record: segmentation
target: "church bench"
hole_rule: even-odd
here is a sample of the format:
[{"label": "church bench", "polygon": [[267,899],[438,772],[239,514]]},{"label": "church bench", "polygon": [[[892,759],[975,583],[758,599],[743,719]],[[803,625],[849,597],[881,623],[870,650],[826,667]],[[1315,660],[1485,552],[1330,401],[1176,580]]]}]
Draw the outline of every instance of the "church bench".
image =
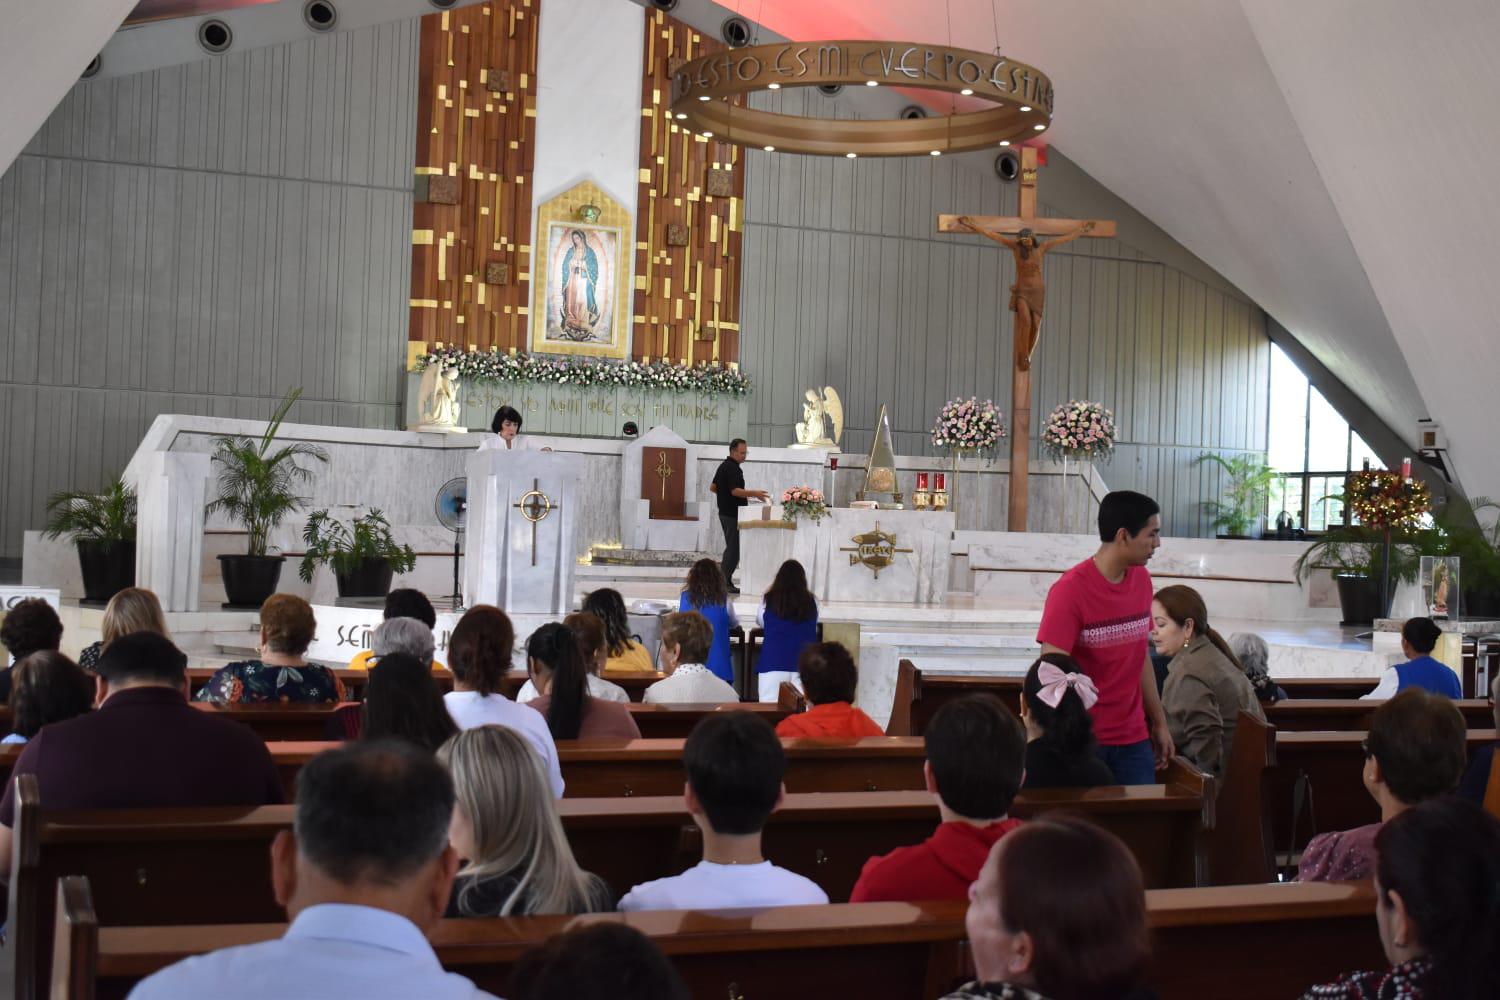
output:
[{"label": "church bench", "polygon": [[[1276,726],[1279,731],[1317,731],[1321,732],[1358,731],[1362,733],[1368,731],[1373,714],[1384,702],[1353,699],[1297,699],[1262,706],[1268,722]],[[1466,727],[1472,730],[1492,728],[1494,724],[1493,710],[1488,701],[1483,699],[1465,699],[1453,702],[1465,719]]]},{"label": "church bench", "polygon": [[[624,922],[654,939],[685,979],[690,995],[706,997],[831,996],[935,998],[971,974],[964,929],[965,901],[926,903],[841,904],[756,911],[671,911],[567,917],[442,921],[429,935],[444,967],[474,980],[481,988],[505,996],[511,967],[526,951],[567,928],[598,922]],[[1147,891],[1147,915],[1153,938],[1151,982],[1163,1000],[1212,996],[1221,1000],[1258,1000],[1267,996],[1291,996],[1348,970],[1384,966],[1374,918],[1374,890],[1366,883],[1325,883]],[[59,953],[70,968],[84,969],[66,1000],[110,1000],[124,996],[139,979],[184,958],[212,950],[273,939],[284,933],[284,923],[158,927],[100,927],[87,908],[87,885],[67,894],[74,913],[59,922]]]},{"label": "church bench", "polygon": [[1379,677],[1348,678],[1294,677],[1274,681],[1292,699],[1357,699],[1373,691],[1377,685]]}]

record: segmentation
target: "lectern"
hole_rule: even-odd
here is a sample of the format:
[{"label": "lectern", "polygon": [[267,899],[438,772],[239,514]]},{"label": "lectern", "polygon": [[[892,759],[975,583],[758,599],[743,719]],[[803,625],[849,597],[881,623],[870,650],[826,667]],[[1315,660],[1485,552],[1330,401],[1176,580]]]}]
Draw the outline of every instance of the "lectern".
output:
[{"label": "lectern", "polygon": [[576,526],[584,458],[577,454],[485,449],[474,452],[465,465],[468,483],[465,543],[464,599],[467,605],[492,604],[511,612],[566,614],[571,610],[574,567],[576,563]]}]

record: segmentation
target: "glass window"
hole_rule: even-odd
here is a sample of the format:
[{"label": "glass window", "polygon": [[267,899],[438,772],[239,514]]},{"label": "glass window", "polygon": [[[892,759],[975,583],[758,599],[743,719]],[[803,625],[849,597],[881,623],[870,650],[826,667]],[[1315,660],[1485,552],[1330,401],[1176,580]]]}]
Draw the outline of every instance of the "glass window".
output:
[{"label": "glass window", "polygon": [[1342,471],[1349,469],[1349,425],[1317,390],[1313,389],[1310,394],[1310,404],[1308,418],[1308,472]]},{"label": "glass window", "polygon": [[1372,469],[1378,469],[1383,467],[1382,461],[1358,434],[1351,431],[1350,469],[1362,469],[1366,461]]},{"label": "glass window", "polygon": [[1271,354],[1270,399],[1268,464],[1278,471],[1299,473],[1306,470],[1306,438],[1309,383],[1303,374],[1278,346],[1272,345]]}]

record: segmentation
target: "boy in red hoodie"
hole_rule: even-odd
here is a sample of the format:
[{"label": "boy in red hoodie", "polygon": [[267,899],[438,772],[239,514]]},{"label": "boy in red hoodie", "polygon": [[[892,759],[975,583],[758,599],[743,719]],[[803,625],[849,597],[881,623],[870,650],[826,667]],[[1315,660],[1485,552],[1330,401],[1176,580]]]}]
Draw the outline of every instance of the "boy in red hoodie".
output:
[{"label": "boy in red hoodie", "polygon": [[880,726],[861,710],[853,706],[857,684],[857,668],[848,650],[838,642],[820,642],[805,647],[799,657],[798,672],[804,694],[812,706],[808,711],[786,717],[776,727],[776,736],[849,739],[885,735]]},{"label": "boy in red hoodie", "polygon": [[998,698],[989,694],[973,694],[946,704],[935,714],[925,734],[927,760],[924,765],[927,790],[937,796],[942,823],[927,841],[868,860],[850,896],[850,902],[964,899],[983,866],[993,845],[1022,822],[1006,815],[1024,777],[1025,734],[1020,722]]}]

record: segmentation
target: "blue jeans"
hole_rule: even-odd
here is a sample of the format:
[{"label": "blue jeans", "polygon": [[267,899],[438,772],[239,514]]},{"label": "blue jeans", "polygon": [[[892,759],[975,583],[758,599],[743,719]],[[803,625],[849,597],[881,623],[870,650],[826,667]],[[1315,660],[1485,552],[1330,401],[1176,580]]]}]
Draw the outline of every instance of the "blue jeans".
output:
[{"label": "blue jeans", "polygon": [[1111,770],[1117,783],[1121,785],[1143,785],[1155,783],[1155,769],[1153,747],[1148,739],[1136,743],[1116,746],[1096,746],[1096,754]]}]

